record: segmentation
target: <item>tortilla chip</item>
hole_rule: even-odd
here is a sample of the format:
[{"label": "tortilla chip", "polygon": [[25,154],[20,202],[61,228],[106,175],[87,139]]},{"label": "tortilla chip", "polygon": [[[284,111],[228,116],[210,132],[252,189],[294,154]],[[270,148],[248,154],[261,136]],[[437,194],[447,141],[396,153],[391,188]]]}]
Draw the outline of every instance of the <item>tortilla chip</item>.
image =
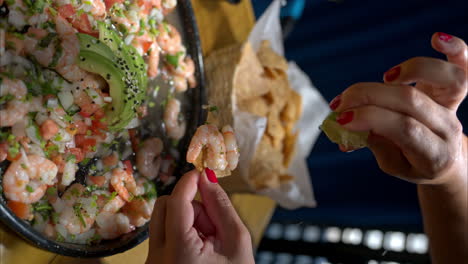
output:
[{"label": "tortilla chip", "polygon": [[283,174],[279,176],[279,180],[281,184],[284,183],[291,181],[294,179],[294,176],[287,174]]},{"label": "tortilla chip", "polygon": [[279,117],[279,113],[272,109],[268,115],[267,127],[266,132],[272,139],[272,144],[275,149],[280,150],[282,149],[283,142],[285,135],[285,131],[282,125],[281,121]]},{"label": "tortilla chip", "polygon": [[281,112],[280,117],[282,122],[284,126],[287,131],[292,131],[297,121],[299,120],[302,113],[302,99],[300,95],[296,92],[293,90],[290,91],[290,96],[285,106]]},{"label": "tortilla chip", "polygon": [[237,66],[234,73],[233,80],[233,88],[236,98],[240,101],[254,97],[260,96],[268,92],[270,88],[267,82],[266,78],[262,77],[264,70],[250,44],[246,43],[242,49],[241,57]]},{"label": "tortilla chip", "polygon": [[253,159],[251,162],[251,165],[249,173],[250,179],[253,185],[256,186],[256,189],[271,188],[275,188],[279,186],[279,177],[286,169],[282,166],[283,154],[279,151],[273,148],[268,138],[264,136],[258,145],[257,150]]},{"label": "tortilla chip", "polygon": [[268,103],[266,99],[262,97],[255,97],[250,99],[238,102],[238,106],[241,111],[245,111],[256,115],[266,117],[268,113],[269,109],[269,107]]},{"label": "tortilla chip", "polygon": [[289,167],[291,161],[294,155],[295,151],[298,132],[292,133],[289,130],[285,137],[283,149],[283,156],[284,154],[283,164],[286,168]]},{"label": "tortilla chip", "polygon": [[259,48],[257,55],[261,64],[265,67],[269,68],[273,72],[275,72],[275,74],[286,75],[288,67],[288,63],[284,57],[278,54],[271,48],[270,43],[268,40],[263,40]]}]

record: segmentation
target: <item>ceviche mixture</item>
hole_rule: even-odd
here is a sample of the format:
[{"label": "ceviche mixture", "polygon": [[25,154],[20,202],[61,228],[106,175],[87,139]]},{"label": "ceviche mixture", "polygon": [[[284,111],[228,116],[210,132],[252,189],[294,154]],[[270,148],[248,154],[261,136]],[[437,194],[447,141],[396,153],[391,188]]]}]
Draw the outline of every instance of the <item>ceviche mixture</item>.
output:
[{"label": "ceviche mixture", "polygon": [[50,238],[61,242],[80,243],[96,243],[103,239],[114,239],[143,225],[149,221],[157,195],[154,181],[169,185],[174,179],[173,172],[175,165],[174,158],[168,154],[161,138],[143,136],[139,129],[150,108],[155,107],[147,99],[149,94],[156,94],[159,88],[153,81],[157,78],[169,84],[168,97],[163,104],[164,112],[161,116],[166,137],[176,141],[185,136],[186,124],[181,115],[181,103],[176,97],[188,89],[196,86],[193,60],[187,55],[179,32],[164,19],[176,6],[177,0],[0,0],[0,170],[2,192],[10,209],[20,218],[30,222],[31,226]]}]

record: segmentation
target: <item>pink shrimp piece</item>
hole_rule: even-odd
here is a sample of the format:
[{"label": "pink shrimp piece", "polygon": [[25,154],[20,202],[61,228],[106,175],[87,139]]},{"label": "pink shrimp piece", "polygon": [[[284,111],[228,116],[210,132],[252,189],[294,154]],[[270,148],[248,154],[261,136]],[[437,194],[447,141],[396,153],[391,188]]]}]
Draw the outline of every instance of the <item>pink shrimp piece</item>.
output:
[{"label": "pink shrimp piece", "polygon": [[136,183],[134,178],[132,174],[127,173],[126,171],[119,168],[117,168],[112,171],[111,184],[115,190],[116,190],[120,197],[126,201],[130,201],[131,197],[130,193],[134,194],[136,191]]},{"label": "pink shrimp piece", "polygon": [[148,70],[147,72],[149,77],[152,78],[156,77],[158,75],[159,57],[159,48],[156,41],[152,43],[149,53],[148,64]]},{"label": "pink shrimp piece", "polygon": [[135,199],[128,203],[122,208],[122,212],[129,218],[130,224],[136,227],[140,227],[147,223],[150,219],[156,199],[145,200],[143,199]]},{"label": "pink shrimp piece", "polygon": [[45,158],[35,155],[26,156],[25,154],[20,159],[12,162],[3,176],[3,188],[5,197],[10,200],[29,204],[34,203],[43,197],[47,188],[47,185],[51,185],[55,182],[58,169],[56,165],[51,161]]},{"label": "pink shrimp piece", "polygon": [[171,138],[177,140],[178,140],[184,136],[186,129],[186,121],[179,121],[179,116],[181,109],[181,105],[180,101],[174,98],[170,98],[168,102],[165,109],[163,118],[167,135]]},{"label": "pink shrimp piece", "polygon": [[158,36],[157,35],[157,40],[159,45],[163,51],[170,54],[174,54],[180,51],[182,47],[181,37],[180,34],[175,27],[169,24],[165,23],[161,23],[159,26],[159,30],[160,32]]},{"label": "pink shrimp piece", "polygon": [[231,171],[233,171],[237,166],[239,160],[239,156],[240,156],[236,139],[234,132],[234,131],[230,125],[225,125],[222,129],[223,136],[226,148],[226,158],[228,162],[228,166]]},{"label": "pink shrimp piece", "polygon": [[204,156],[203,165],[204,167],[208,167],[212,170],[225,170],[228,164],[226,157],[226,149],[223,136],[219,131],[217,127],[213,125],[201,125],[196,131],[194,135],[191,140],[188,150],[186,158],[189,163],[195,163],[198,157],[205,148],[206,150],[206,156]]},{"label": "pink shrimp piece", "polygon": [[161,159],[160,155],[163,149],[163,142],[158,138],[151,138],[144,141],[142,145],[138,150],[136,157],[136,163],[139,173],[145,177],[151,180],[157,177],[161,166]]},{"label": "pink shrimp piece", "polygon": [[13,99],[6,103],[5,109],[0,109],[0,127],[7,127],[12,126],[24,118],[28,112],[29,108],[29,103],[24,101],[27,91],[27,89],[23,81],[19,80],[12,80],[5,77],[0,84],[0,97],[8,95],[12,95]]}]

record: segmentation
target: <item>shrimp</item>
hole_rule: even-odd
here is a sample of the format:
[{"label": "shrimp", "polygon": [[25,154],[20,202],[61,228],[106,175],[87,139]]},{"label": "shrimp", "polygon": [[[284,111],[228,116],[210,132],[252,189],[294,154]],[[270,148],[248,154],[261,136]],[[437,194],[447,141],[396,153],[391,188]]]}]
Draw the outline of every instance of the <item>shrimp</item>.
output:
[{"label": "shrimp", "polygon": [[56,16],[55,19],[56,26],[56,30],[60,38],[63,55],[59,58],[56,69],[59,74],[69,81],[74,82],[84,78],[86,76],[86,72],[77,66],[75,62],[80,50],[78,38],[76,34],[75,30],[70,23],[60,16]]},{"label": "shrimp", "polygon": [[43,197],[47,188],[47,185],[52,185],[56,180],[57,172],[58,170],[56,165],[51,161],[45,158],[35,155],[26,156],[23,151],[21,158],[16,161],[13,161],[8,168],[3,177],[3,187],[4,193],[7,199],[28,204],[36,202]]},{"label": "shrimp", "polygon": [[168,65],[169,71],[174,75],[173,79],[175,88],[179,92],[183,92],[187,90],[187,81],[190,88],[196,87],[196,81],[194,77],[195,67],[193,60],[189,57],[185,57],[182,61],[182,59],[179,60],[177,67],[175,67],[172,65]]},{"label": "shrimp", "polygon": [[117,168],[112,171],[111,184],[115,190],[116,190],[120,197],[126,201],[129,201],[131,198],[129,191],[133,194],[136,192],[136,183],[134,178],[132,174],[130,174],[123,170],[119,168]]},{"label": "shrimp", "polygon": [[197,159],[204,149],[206,148],[206,152],[203,153],[203,166],[207,167],[213,170],[225,170],[228,164],[226,157],[226,149],[223,136],[218,130],[217,126],[211,125],[201,125],[196,131],[190,143],[186,158],[189,163],[195,163]]},{"label": "shrimp", "polygon": [[170,138],[178,140],[184,136],[186,129],[186,121],[179,121],[179,116],[181,108],[180,101],[174,98],[170,98],[168,102],[163,116],[166,132]]},{"label": "shrimp", "polygon": [[158,75],[159,55],[159,47],[157,44],[157,42],[153,42],[153,44],[152,44],[149,52],[148,65],[148,70],[147,72],[149,77],[152,78],[156,77]]},{"label": "shrimp", "polygon": [[187,80],[183,77],[176,75],[174,75],[173,78],[174,86],[177,92],[181,93],[186,91],[188,86],[187,85]]},{"label": "shrimp", "polygon": [[237,166],[239,159],[240,154],[239,153],[235,135],[233,130],[231,126],[227,125],[222,128],[222,130],[223,136],[226,148],[226,158],[228,162],[228,166],[231,171],[233,171]]},{"label": "shrimp", "polygon": [[135,199],[128,203],[122,208],[122,212],[129,218],[130,224],[136,227],[140,227],[147,223],[150,219],[156,199],[145,200],[143,199]]},{"label": "shrimp", "polygon": [[181,38],[180,34],[175,27],[166,23],[162,23],[159,25],[159,29],[160,33],[157,37],[157,41],[159,45],[163,51],[170,54],[174,54],[181,50],[182,46]]},{"label": "shrimp", "polygon": [[163,14],[166,15],[170,13],[176,6],[177,4],[177,0],[162,0],[162,2]]},{"label": "shrimp", "polygon": [[6,103],[5,109],[0,110],[0,127],[5,127],[12,126],[16,123],[22,120],[28,112],[29,104],[23,101],[27,93],[27,89],[23,81],[19,80],[13,80],[6,78],[4,78],[0,85],[0,97],[8,95],[12,95],[14,98],[10,101]]},{"label": "shrimp", "polygon": [[128,233],[135,230],[135,226],[131,225],[130,220],[127,216],[122,213],[112,214],[106,213],[102,213],[97,216],[96,220],[97,226],[98,224],[97,233],[104,239],[113,239],[118,237],[123,234]]},{"label": "shrimp", "polygon": [[157,177],[160,169],[161,164],[161,160],[162,160],[160,155],[163,149],[163,142],[158,138],[151,138],[144,141],[142,145],[139,149],[136,156],[136,164],[139,172],[145,177],[151,180]]},{"label": "shrimp", "polygon": [[91,197],[78,197],[74,203],[70,206],[65,207],[59,216],[59,224],[63,225],[67,230],[70,234],[75,235],[84,233],[91,229],[95,221],[97,213],[97,208],[96,201]]},{"label": "shrimp", "polygon": [[97,231],[100,236],[105,239],[112,239],[117,237],[122,234],[130,232],[136,228],[130,224],[130,221],[128,217],[121,213],[116,213],[124,206],[125,202],[120,196],[116,196],[111,200],[107,202],[99,213],[96,218]]},{"label": "shrimp", "polygon": [[90,11],[93,17],[99,20],[102,20],[106,15],[106,6],[103,0],[93,0],[92,1],[88,1],[90,4]]}]

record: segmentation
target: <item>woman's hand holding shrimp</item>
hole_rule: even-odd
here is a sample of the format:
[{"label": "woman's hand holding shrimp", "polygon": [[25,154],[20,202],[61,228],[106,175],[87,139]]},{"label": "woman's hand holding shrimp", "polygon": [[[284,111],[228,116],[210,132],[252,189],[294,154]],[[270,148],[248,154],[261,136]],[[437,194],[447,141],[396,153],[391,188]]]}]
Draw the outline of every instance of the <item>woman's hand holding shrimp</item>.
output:
[{"label": "woman's hand holding shrimp", "polygon": [[[232,206],[227,195],[218,184],[210,182],[205,174],[194,170],[184,175],[179,182],[170,196],[162,196],[157,200],[150,225],[150,248],[147,263],[169,263],[173,264],[184,263],[254,263],[250,235]],[[194,200],[198,188],[203,202],[199,202]]]},{"label": "woman's hand holding shrimp", "polygon": [[[435,32],[432,38],[432,44],[434,49],[447,55],[448,61],[431,58],[421,57],[412,58],[390,69],[384,76],[384,83],[360,83],[353,85],[343,92],[341,96],[330,105],[335,105],[334,110],[341,113],[337,120],[345,128],[355,131],[371,131],[368,143],[376,158],[381,169],[390,174],[418,184],[439,184],[448,183],[456,175],[462,172],[466,175],[467,169],[467,141],[462,132],[462,126],[456,115],[457,108],[466,96],[467,88],[466,44],[460,39]],[[340,104],[336,107],[338,99]]]},{"label": "woman's hand holding shrimp", "polygon": [[412,58],[390,69],[384,76],[384,83],[358,83],[348,88],[330,104],[332,109],[341,113],[336,121],[347,129],[355,131],[371,131],[368,141],[369,147],[373,152],[381,169],[389,174],[418,184],[418,194],[423,215],[425,230],[429,237],[433,263],[457,263],[463,259],[468,259],[468,232],[466,228],[468,221],[468,174],[468,139],[463,133],[461,124],[456,115],[457,110],[467,93],[467,55],[468,49],[463,40],[443,33],[435,33],[432,38],[432,47],[447,56],[447,61],[423,57]]}]

